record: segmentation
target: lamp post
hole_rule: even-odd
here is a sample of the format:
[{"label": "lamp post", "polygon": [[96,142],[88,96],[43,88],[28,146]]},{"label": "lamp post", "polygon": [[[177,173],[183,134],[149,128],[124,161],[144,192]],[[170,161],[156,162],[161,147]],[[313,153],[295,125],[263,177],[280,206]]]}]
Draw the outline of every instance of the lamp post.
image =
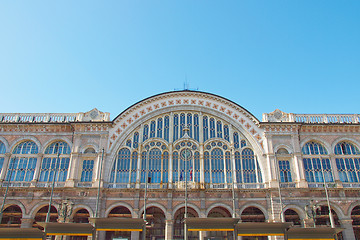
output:
[{"label": "lamp post", "polygon": [[[181,151],[180,155],[181,157],[184,161],[184,165],[185,171],[184,175],[185,179],[185,200],[184,205],[185,203],[184,220],[184,240],[186,240],[188,239],[187,232],[187,226],[186,222],[187,216],[187,163],[191,158],[192,154],[191,150],[187,147],[187,144],[185,144],[185,148]],[[183,139],[186,141],[190,138],[188,134],[189,130],[188,126],[183,129],[184,133],[184,134],[182,138]]]},{"label": "lamp post", "polygon": [[[10,170],[10,176],[9,176],[6,189],[3,201],[1,206],[0,215],[0,222],[1,224],[4,209],[5,203],[6,200],[9,187],[12,176],[12,173],[14,169],[14,165],[15,163],[16,157],[11,161],[11,157],[9,159],[10,161],[8,169],[8,171]],[[10,169],[11,165],[11,163],[12,161],[13,162],[12,167],[11,171]]]},{"label": "lamp post", "polygon": [[146,240],[146,225],[147,221],[146,219],[147,195],[148,177],[149,159],[149,147],[147,144],[145,147],[146,151],[145,168],[145,184],[144,201],[144,211],[143,216],[144,224],[142,238],[144,240]]},{"label": "lamp post", "polygon": [[54,175],[52,185],[51,193],[49,203],[48,211],[47,213],[45,222],[49,222],[50,220],[50,213],[52,201],[54,188],[55,184],[56,177],[58,164],[60,165],[60,154],[59,143],[57,143],[55,149],[57,149],[57,159],[55,163]]},{"label": "lamp post", "polygon": [[328,206],[330,222],[331,224],[331,228],[335,228],[335,224],[334,219],[332,214],[331,209],[329,198],[329,197],[327,189],[326,181],[323,168],[322,164],[322,160],[324,159],[320,159],[320,164],[323,177],[324,187],[326,195],[327,202]]}]

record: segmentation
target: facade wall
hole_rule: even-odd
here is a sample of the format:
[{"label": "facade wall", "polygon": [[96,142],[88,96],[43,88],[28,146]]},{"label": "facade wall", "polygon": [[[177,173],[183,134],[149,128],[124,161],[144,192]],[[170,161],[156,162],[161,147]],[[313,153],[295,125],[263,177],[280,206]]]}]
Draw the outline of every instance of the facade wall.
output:
[{"label": "facade wall", "polygon": [[[199,154],[200,164],[199,169],[200,173],[199,182],[195,181],[195,163],[193,159],[192,176],[188,189],[188,206],[194,214],[200,217],[206,217],[212,214],[221,214],[225,217],[235,216],[244,219],[251,219],[248,209],[253,208],[260,210],[266,222],[281,222],[281,212],[288,210],[295,211],[303,227],[313,227],[316,217],[310,210],[318,207],[320,217],[320,206],[328,207],[323,182],[319,181],[310,183],[306,177],[303,161],[306,156],[302,149],[308,142],[317,142],[326,148],[327,154],[310,156],[310,158],[329,159],[331,166],[332,181],[327,185],[331,207],[337,216],[338,226],[346,229],[343,234],[344,239],[355,239],[352,227],[352,210],[360,205],[360,185],[357,181],[349,182],[341,181],[336,164],[337,155],[333,152],[338,143],[347,142],[360,149],[360,126],[357,121],[336,123],[325,121],[315,123],[296,120],[296,116],[278,111],[264,115],[263,122],[259,121],[245,109],[226,99],[211,94],[186,91],[161,94],[151,97],[133,105],[110,122],[108,114],[95,109],[87,113],[74,114],[70,120],[48,116],[38,121],[34,118],[26,118],[3,114],[0,123],[0,140],[6,149],[0,156],[4,159],[0,178],[2,185],[0,196],[4,196],[8,183],[9,187],[3,210],[12,205],[21,207],[21,227],[28,227],[36,218],[39,210],[49,204],[51,181],[40,182],[43,159],[47,157],[46,150],[50,145],[59,141],[67,143],[71,150],[66,180],[55,185],[53,205],[62,221],[73,221],[76,211],[85,208],[90,217],[95,217],[99,182],[101,186],[98,217],[108,217],[116,207],[125,207],[133,218],[140,218],[144,210],[144,193],[145,181],[141,179],[142,153],[148,154],[155,146],[151,146],[151,142],[158,142],[164,145],[163,152],[168,152],[168,182],[150,182],[147,194],[147,209],[153,207],[163,213],[167,239],[172,239],[175,233],[176,219],[184,204],[185,195],[184,182],[179,175],[185,172],[179,163],[178,178],[174,181],[173,153],[177,151],[181,154],[181,148],[175,149],[183,141],[192,142]],[[204,139],[204,132],[200,130],[197,142],[193,131],[191,139],[173,138],[177,131],[174,127],[174,115],[182,113],[198,114],[201,120],[206,116],[221,122],[222,136]],[[213,143],[221,143],[225,180],[219,184],[212,177],[207,183],[205,171],[204,154],[212,152],[206,147]],[[32,181],[17,181],[6,177],[10,159],[23,157],[36,157],[37,161]],[[116,164],[119,159],[119,150],[125,148],[138,153],[135,179],[128,182],[117,182],[116,177],[111,181],[111,174],[117,174],[116,168],[121,169],[119,176],[129,170]],[[256,179],[248,181],[238,179],[236,169],[236,153],[246,148],[253,150]],[[161,117],[169,116],[169,140],[164,140],[164,131],[160,137],[149,137],[143,141],[144,128]],[[38,148],[38,154],[18,155],[13,152],[20,144],[27,141],[34,142]],[[288,162],[292,181],[284,182],[279,181],[279,161]],[[93,161],[92,181],[82,182],[84,160]],[[248,143],[246,147],[237,147],[233,136],[235,132]],[[65,202],[71,209],[70,214],[64,219],[62,206]],[[231,169],[227,173],[225,156],[228,151]],[[133,147],[135,132],[140,133],[138,145]],[[229,130],[229,139],[224,139],[225,124]],[[261,214],[256,213],[252,221],[261,220]],[[205,122],[201,121],[198,125],[201,130]],[[262,177],[256,175],[258,167]],[[103,165],[100,179],[100,169],[101,163]],[[245,177],[245,169],[240,171]],[[357,154],[349,156],[355,159]],[[132,234],[134,239],[140,236]],[[196,127],[193,121],[192,130]],[[8,224],[3,221],[1,226]],[[187,168],[188,179],[190,173]]]}]

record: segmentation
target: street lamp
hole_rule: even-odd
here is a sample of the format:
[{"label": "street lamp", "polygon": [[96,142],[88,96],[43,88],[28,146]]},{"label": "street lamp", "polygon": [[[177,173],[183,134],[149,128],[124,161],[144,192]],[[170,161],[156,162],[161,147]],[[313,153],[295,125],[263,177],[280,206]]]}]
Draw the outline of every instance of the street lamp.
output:
[{"label": "street lamp", "polygon": [[[180,157],[184,160],[185,174],[184,175],[185,179],[185,203],[184,222],[184,240],[186,240],[188,239],[187,232],[187,227],[186,223],[187,215],[187,162],[191,159],[192,155],[192,154],[191,150],[187,147],[187,144],[185,144],[185,148],[180,152]],[[190,137],[188,136],[189,128],[187,127],[183,128],[184,134],[182,138],[183,139],[186,141],[188,141]]]}]

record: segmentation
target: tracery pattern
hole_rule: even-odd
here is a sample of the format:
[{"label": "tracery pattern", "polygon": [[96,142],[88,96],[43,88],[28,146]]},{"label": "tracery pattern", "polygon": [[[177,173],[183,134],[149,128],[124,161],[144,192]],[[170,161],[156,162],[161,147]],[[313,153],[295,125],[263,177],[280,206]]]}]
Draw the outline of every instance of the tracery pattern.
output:
[{"label": "tracery pattern", "polygon": [[[187,181],[195,183],[194,187],[199,183],[204,183],[205,187],[220,188],[232,183],[262,183],[261,171],[252,147],[244,136],[226,121],[212,115],[195,112],[173,112],[154,117],[138,126],[124,142],[124,146],[120,148],[111,171],[109,182],[118,185],[114,187],[126,187],[117,183],[129,184],[134,183],[144,184],[146,180],[150,185],[159,184],[163,187],[167,187],[171,183],[177,186],[179,182]],[[185,161],[183,155],[184,149],[189,149],[189,158]],[[183,136],[185,127],[189,129],[187,137]],[[230,154],[233,145],[235,150],[235,154]]]}]

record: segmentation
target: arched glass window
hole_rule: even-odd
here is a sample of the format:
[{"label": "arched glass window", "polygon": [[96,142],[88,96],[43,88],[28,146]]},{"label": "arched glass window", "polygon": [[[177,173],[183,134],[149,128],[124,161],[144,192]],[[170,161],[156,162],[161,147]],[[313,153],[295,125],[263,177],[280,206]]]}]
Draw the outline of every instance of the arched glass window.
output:
[{"label": "arched glass window", "polygon": [[169,157],[169,153],[165,151],[163,154],[163,164],[162,177],[162,181],[163,183],[167,183],[168,181],[168,173]]},{"label": "arched glass window", "polygon": [[257,165],[255,164],[255,160],[253,151],[252,150],[247,148],[242,151],[242,159],[243,175],[244,183],[256,183],[257,181]]},{"label": "arched glass window", "polygon": [[83,163],[81,177],[81,182],[92,182],[92,178],[94,165],[94,160],[84,160]]},{"label": "arched glass window", "polygon": [[218,138],[222,138],[223,134],[222,133],[223,128],[222,130],[222,122],[221,121],[217,121],[217,136]]},{"label": "arched glass window", "polygon": [[192,137],[192,132],[193,134],[192,125],[193,125],[192,122],[192,114],[188,113],[187,116],[187,125],[189,129],[189,133],[188,134],[191,139]]},{"label": "arched glass window", "polygon": [[211,164],[212,172],[211,170],[212,179],[212,183],[224,183],[224,163],[223,152],[221,149],[217,148],[216,148],[211,151]]},{"label": "arched glass window", "polygon": [[154,148],[155,149],[151,149],[149,153],[149,162],[148,183],[160,183],[161,179],[161,150]]},{"label": "arched glass window", "polygon": [[179,157],[178,152],[173,152],[173,182],[175,182],[179,181],[178,165]]},{"label": "arched glass window", "polygon": [[199,141],[199,118],[198,114],[194,114],[194,139],[197,141]]},{"label": "arched glass window", "polygon": [[55,181],[63,182],[66,180],[69,166],[70,156],[71,151],[69,145],[65,142],[55,142],[51,144],[45,149],[45,153],[44,157],[42,161],[39,182],[49,182],[53,181],[54,176],[56,176]]},{"label": "arched glass window", "polygon": [[232,171],[231,160],[230,153],[228,150],[226,153],[225,151],[225,155],[226,169],[226,181],[227,183],[231,183],[233,182],[232,175]]},{"label": "arched glass window", "polygon": [[228,141],[229,141],[229,129],[228,125],[224,125],[224,139]]},{"label": "arched glass window", "polygon": [[303,157],[303,163],[305,174],[306,180],[309,182],[317,182],[321,183],[324,181],[322,172],[324,172],[326,182],[333,182],[333,178],[331,166],[329,157],[327,156],[328,152],[327,152],[326,148],[319,143],[311,141],[305,144],[302,149]]},{"label": "arched glass window", "polygon": [[0,141],[0,154],[5,154],[6,150],[5,145],[4,143]]},{"label": "arched glass window", "polygon": [[205,116],[203,118],[203,139],[204,137],[203,142],[205,142],[208,138],[208,133],[209,135],[208,130],[208,118],[209,117]]},{"label": "arched glass window", "polygon": [[130,182],[132,183],[136,183],[137,167],[138,158],[138,154],[137,152],[133,152],[132,154],[131,171],[131,175]]},{"label": "arched glass window", "polygon": [[234,141],[234,146],[237,150],[239,147],[239,136],[237,132],[236,131],[233,135]]},{"label": "arched glass window", "polygon": [[215,138],[215,122],[214,118],[210,118],[210,138]]},{"label": "arched glass window", "polygon": [[157,125],[157,138],[162,138],[163,121],[162,118],[158,118]]},{"label": "arched glass window", "polygon": [[327,155],[328,153],[325,147],[320,144],[312,141],[305,144],[302,149],[302,153],[306,155]]},{"label": "arched glass window", "polygon": [[178,114],[174,114],[173,121],[173,126],[174,124],[173,129],[174,129],[173,132],[173,141],[176,141],[179,137],[178,133],[179,125],[179,119]]},{"label": "arched glass window", "polygon": [[84,154],[92,154],[96,153],[95,149],[90,147],[91,148],[87,148],[84,152]]},{"label": "arched glass window", "polygon": [[146,170],[147,166],[146,167],[147,159],[147,152],[143,151],[145,152],[142,152],[141,159],[141,177],[140,181],[143,183],[145,183],[146,174]]},{"label": "arched glass window", "polygon": [[33,178],[36,166],[38,150],[38,146],[34,142],[30,141],[26,141],[21,143],[14,148],[13,153],[13,157],[10,162],[9,166],[9,170],[6,179],[7,181],[11,174],[11,181],[23,181],[28,182],[34,179]]},{"label": "arched glass window", "polygon": [[236,182],[238,183],[242,183],[242,170],[241,165],[242,167],[241,160],[241,156],[240,152],[236,151],[234,155],[235,155],[235,161],[236,177]]},{"label": "arched glass window", "polygon": [[184,133],[184,132],[183,130],[186,124],[185,121],[185,115],[186,114],[182,113],[180,115],[180,138],[183,137]]},{"label": "arched glass window", "polygon": [[170,125],[169,120],[169,116],[165,116],[164,123],[164,139],[167,141],[169,141],[169,129]]},{"label": "arched glass window", "polygon": [[144,125],[143,132],[143,142],[147,140],[149,135],[148,136],[149,126],[147,125],[148,124]]},{"label": "arched glass window", "polygon": [[123,148],[119,150],[117,158],[115,162],[114,163],[111,173],[111,182],[120,183],[128,183],[129,181],[130,161],[131,163],[130,159],[131,153],[130,155],[130,150],[126,148]]},{"label": "arched glass window", "polygon": [[194,181],[196,182],[200,182],[200,156],[199,152],[195,152],[194,155]]},{"label": "arched glass window", "polygon": [[156,126],[154,125],[156,125],[155,121],[151,121],[150,128],[150,138],[154,138],[155,136],[155,130]]},{"label": "arched glass window", "polygon": [[205,151],[207,152],[204,152],[204,171],[205,183],[210,183],[210,165],[209,158],[210,160],[209,152]]},{"label": "arched glass window", "polygon": [[130,148],[131,148],[132,144],[131,140],[127,140],[126,142],[126,146]]},{"label": "arched glass window", "polygon": [[4,163],[5,155],[6,150],[5,145],[4,143],[0,141],[0,172],[2,171],[3,163]]},{"label": "arched glass window", "polygon": [[245,147],[247,145],[245,140],[241,140],[241,148]]},{"label": "arched glass window", "polygon": [[139,133],[137,132],[135,132],[133,138],[133,148],[138,148],[139,138]]},{"label": "arched glass window", "polygon": [[336,155],[344,155],[342,156],[337,156],[336,159],[337,170],[338,170],[340,180],[343,182],[359,182],[360,178],[360,153],[357,147],[354,145],[350,143],[346,142],[339,142],[335,147],[334,151]]}]

